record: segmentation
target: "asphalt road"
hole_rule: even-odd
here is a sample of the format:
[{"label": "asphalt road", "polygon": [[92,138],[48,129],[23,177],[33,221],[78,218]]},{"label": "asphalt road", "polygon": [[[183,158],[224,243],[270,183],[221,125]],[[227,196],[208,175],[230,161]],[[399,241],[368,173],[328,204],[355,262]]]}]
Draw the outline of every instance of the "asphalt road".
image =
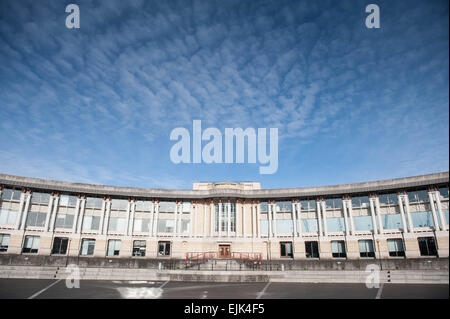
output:
[{"label": "asphalt road", "polygon": [[134,281],[96,281],[92,280],[80,281],[80,288],[66,288],[66,280],[22,279],[0,279],[0,299],[82,299],[109,299],[126,298],[139,299],[143,298],[154,299],[285,299],[416,299],[449,299],[449,284],[436,285],[424,284],[385,284],[378,288],[369,289],[363,284],[349,284],[299,283],[225,283]]}]

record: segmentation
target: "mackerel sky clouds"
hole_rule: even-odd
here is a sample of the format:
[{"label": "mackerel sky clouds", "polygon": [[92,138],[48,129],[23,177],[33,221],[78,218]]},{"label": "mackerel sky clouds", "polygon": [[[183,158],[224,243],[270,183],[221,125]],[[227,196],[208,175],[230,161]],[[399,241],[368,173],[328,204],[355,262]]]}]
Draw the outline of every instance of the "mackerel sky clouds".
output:
[{"label": "mackerel sky clouds", "polygon": [[[448,1],[262,1],[250,0],[228,1],[46,1],[0,0],[0,173],[70,181],[143,187],[190,188],[193,181],[260,181],[265,188],[327,185],[417,175],[448,170],[449,160],[449,66]],[[169,153],[174,142],[168,138],[172,129],[183,126],[192,131],[192,120],[201,120],[203,127],[279,128],[279,169],[274,175],[259,175],[258,164],[172,164]],[[365,28],[365,6],[375,2],[381,9],[381,29]],[[67,29],[65,7],[70,3],[78,4],[81,12],[81,29]]]}]

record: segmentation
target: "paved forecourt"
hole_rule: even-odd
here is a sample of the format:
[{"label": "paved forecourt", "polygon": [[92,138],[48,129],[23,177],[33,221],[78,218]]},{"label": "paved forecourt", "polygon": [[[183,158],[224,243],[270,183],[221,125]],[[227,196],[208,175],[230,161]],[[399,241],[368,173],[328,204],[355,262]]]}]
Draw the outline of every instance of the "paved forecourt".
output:
[{"label": "paved forecourt", "polygon": [[86,280],[80,281],[80,288],[67,289],[65,280],[29,279],[0,279],[0,299],[44,299],[53,298],[57,299],[104,298],[111,299],[128,298],[139,299],[143,298],[150,299],[281,299],[382,299],[390,298],[413,299],[449,299],[449,284],[384,284],[377,288],[368,289],[364,284],[304,283],[282,283],[278,282],[260,283],[220,283],[198,282],[138,281],[114,281]]}]

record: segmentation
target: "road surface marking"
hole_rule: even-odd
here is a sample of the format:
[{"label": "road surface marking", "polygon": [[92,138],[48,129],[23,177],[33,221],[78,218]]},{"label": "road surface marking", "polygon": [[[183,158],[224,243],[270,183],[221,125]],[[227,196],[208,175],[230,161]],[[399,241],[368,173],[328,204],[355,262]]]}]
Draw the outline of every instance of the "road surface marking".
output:
[{"label": "road surface marking", "polygon": [[384,286],[384,284],[383,282],[380,286],[380,288],[378,290],[376,297],[376,299],[380,299],[381,297],[382,290]]},{"label": "road surface marking", "polygon": [[270,280],[265,286],[263,289],[258,295],[256,299],[260,299],[264,293],[267,289],[268,287],[271,283]]},{"label": "road surface marking", "polygon": [[33,299],[42,293],[50,288],[54,285],[61,281],[62,280],[64,279],[60,279],[55,282],[51,284],[45,288],[41,290],[29,297],[27,298],[29,299]]},{"label": "road surface marking", "polygon": [[165,282],[158,288],[163,288],[169,281],[169,280]]}]

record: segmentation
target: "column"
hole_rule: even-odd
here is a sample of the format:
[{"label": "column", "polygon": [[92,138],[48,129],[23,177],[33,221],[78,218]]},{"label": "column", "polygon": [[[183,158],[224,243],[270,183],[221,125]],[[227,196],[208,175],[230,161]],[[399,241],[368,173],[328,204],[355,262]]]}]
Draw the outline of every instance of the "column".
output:
[{"label": "column", "polygon": [[129,235],[130,223],[130,207],[131,209],[130,204],[131,204],[130,201],[130,197],[128,200],[126,215],[127,213],[126,220],[126,225],[125,236],[128,236]]},{"label": "column", "polygon": [[297,201],[297,212],[298,228],[298,235],[301,239],[302,237],[302,227],[301,210],[301,203]]},{"label": "column", "polygon": [[111,210],[111,201],[110,196],[106,202],[106,215],[104,229],[104,234],[106,235],[108,234],[109,226],[109,222]]},{"label": "column", "polygon": [[72,228],[72,232],[74,235],[77,231],[77,229],[80,211],[80,204],[81,200],[78,195],[76,204],[75,209],[74,223]]},{"label": "column", "polygon": [[60,196],[59,198],[59,192],[54,198],[53,212],[52,216],[50,220],[50,227],[49,231],[52,232],[54,231],[55,226],[55,222],[57,215],[59,203]]},{"label": "column", "polygon": [[105,196],[102,202],[102,212],[100,218],[100,234],[103,234],[104,225],[105,213],[106,202],[106,198]]},{"label": "column", "polygon": [[31,192],[27,193],[29,194],[25,193],[25,204],[24,211],[22,215],[22,219],[21,224],[19,229],[23,229],[23,231],[26,227],[26,222],[28,214],[31,198]]},{"label": "column", "polygon": [[211,238],[212,237],[214,236],[215,218],[214,219],[215,213],[215,206],[213,200],[211,200],[210,203],[210,230],[209,234]]},{"label": "column", "polygon": [[240,203],[238,199],[237,199],[235,203],[235,237],[237,237],[240,232],[240,213],[239,215],[240,209]]},{"label": "column", "polygon": [[347,217],[347,206],[346,202],[345,197],[343,197],[342,202],[343,209],[343,213],[345,228],[345,232],[346,236],[349,236],[349,227]]},{"label": "column", "polygon": [[402,197],[399,193],[398,195],[398,201],[401,217],[402,224],[403,230],[403,232],[407,233],[408,231],[404,214],[403,201]]},{"label": "column", "polygon": [[[153,199],[151,204],[150,211],[150,218],[149,235],[152,236],[153,236],[154,232],[155,206]],[[136,200],[134,200],[134,210],[136,207]],[[133,212],[133,220],[134,218],[135,209]],[[134,220],[133,222],[133,228],[134,226]],[[145,208],[145,203],[144,205],[144,210]]]},{"label": "column", "polygon": [[[136,199],[133,199],[130,203],[130,227],[128,235],[131,236],[133,236],[134,228],[134,223],[136,204]],[[150,221],[149,232],[153,231],[152,230],[151,223]]]},{"label": "column", "polygon": [[436,204],[438,209],[439,214],[441,222],[441,227],[444,232],[447,228],[447,225],[444,213],[443,212],[441,203],[440,198],[440,192],[436,190],[435,193]]},{"label": "column", "polygon": [[221,200],[219,200],[218,207],[219,207],[218,218],[218,224],[219,222],[218,229],[218,235],[219,239],[221,237],[222,229],[222,205]]},{"label": "column", "polygon": [[322,197],[321,204],[322,210],[322,214],[324,225],[324,235],[325,237],[328,236],[327,220],[326,211],[326,206],[325,202]]},{"label": "column", "polygon": [[377,228],[376,220],[375,215],[374,202],[374,198],[372,198],[372,194],[370,194],[369,202],[370,204],[370,209],[371,217],[373,228],[373,234],[377,234],[378,233]]},{"label": "column", "polygon": [[256,230],[256,237],[259,238],[260,238],[261,233],[260,230],[260,218],[261,214],[260,209],[260,201],[258,201],[256,205],[256,220],[255,224]]},{"label": "column", "polygon": [[16,222],[15,229],[17,230],[21,228],[22,224],[22,220],[24,212],[23,212],[26,200],[26,194],[24,190],[22,193],[21,191],[19,207],[18,218],[16,218]]},{"label": "column", "polygon": [[50,194],[47,212],[44,229],[44,230],[46,233],[49,229],[49,224],[52,214],[52,209],[54,197],[53,193]]},{"label": "column", "polygon": [[178,201],[175,202],[174,211],[174,222],[173,237],[175,237],[177,236],[178,218],[177,212],[178,210]]},{"label": "column", "polygon": [[435,204],[433,194],[429,188],[428,192],[429,200],[432,212],[433,223],[434,225],[434,229],[438,231],[440,230],[439,223],[437,218]]},{"label": "column", "polygon": [[154,220],[153,225],[153,236],[156,237],[158,236],[158,229],[159,211],[159,200],[157,200],[155,201],[157,202],[153,201],[154,205],[153,209],[155,212]]},{"label": "column", "polygon": [[409,232],[414,232],[414,226],[413,224],[411,215],[409,207],[409,199],[405,192],[405,195],[403,196],[404,200],[404,203],[407,217],[409,228]]},{"label": "column", "polygon": [[227,237],[230,237],[231,227],[231,204],[230,200],[228,200],[227,211]]},{"label": "column", "polygon": [[203,237],[206,237],[207,235],[207,221],[206,206],[206,202],[204,202],[202,203],[203,211]]},{"label": "column", "polygon": [[[77,228],[77,233],[81,233],[83,224],[85,209],[85,207],[86,199],[84,195],[82,199],[80,199],[80,215],[78,224]],[[102,224],[100,224],[100,227],[102,227]]]},{"label": "column", "polygon": [[319,199],[317,199],[316,202],[317,213],[318,223],[319,233],[319,237],[321,237],[323,235],[322,230],[321,212],[321,205]]},{"label": "column", "polygon": [[296,218],[296,204],[293,199],[292,202],[292,214],[293,230],[293,237],[296,237],[297,235]]},{"label": "column", "polygon": [[269,238],[273,237],[272,230],[272,206],[269,200],[268,202],[268,236]]},{"label": "column", "polygon": [[256,238],[256,221],[257,223],[256,216],[256,206],[254,201],[253,201],[251,206],[252,224],[252,237],[255,238]]},{"label": "column", "polygon": [[195,205],[193,201],[191,201],[190,212],[190,219],[189,236],[192,237],[193,237],[193,231],[194,223],[193,225],[194,218],[193,214],[195,213]]},{"label": "column", "polygon": [[348,198],[347,204],[347,208],[349,215],[350,224],[351,228],[351,235],[355,236],[355,227],[353,218],[352,209],[352,202],[350,198]]},{"label": "column", "polygon": [[379,233],[381,236],[384,232],[384,230],[383,226],[381,213],[380,209],[380,205],[379,198],[377,194],[375,194],[375,212],[377,216],[379,224]]},{"label": "column", "polygon": [[243,221],[242,228],[243,231],[242,231],[244,239],[246,237],[247,237],[246,229],[245,225],[246,227],[246,209],[245,202],[244,200],[242,204],[243,210],[243,219],[242,217]]}]

